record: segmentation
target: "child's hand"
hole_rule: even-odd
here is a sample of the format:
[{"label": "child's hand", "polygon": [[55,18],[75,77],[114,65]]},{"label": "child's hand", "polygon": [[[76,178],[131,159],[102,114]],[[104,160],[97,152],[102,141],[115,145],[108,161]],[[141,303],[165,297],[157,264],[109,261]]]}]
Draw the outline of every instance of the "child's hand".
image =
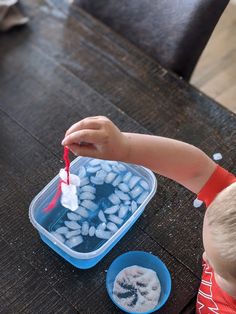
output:
[{"label": "child's hand", "polygon": [[126,137],[108,118],[101,116],[95,117],[89,117],[82,120],[78,122],[73,125],[68,129],[62,142],[62,145],[68,146],[71,151],[76,155],[86,156],[95,158],[113,160],[124,160],[128,152],[128,146]]}]

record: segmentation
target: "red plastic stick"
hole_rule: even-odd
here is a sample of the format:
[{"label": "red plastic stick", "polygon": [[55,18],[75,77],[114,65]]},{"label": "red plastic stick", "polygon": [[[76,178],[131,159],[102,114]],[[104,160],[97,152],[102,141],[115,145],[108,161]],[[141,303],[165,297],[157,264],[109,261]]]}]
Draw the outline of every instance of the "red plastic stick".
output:
[{"label": "red plastic stick", "polygon": [[62,192],[61,190],[61,186],[62,182],[69,184],[69,172],[70,164],[69,155],[69,151],[68,147],[65,147],[64,150],[63,158],[65,163],[65,169],[67,173],[67,182],[65,182],[62,180],[60,180],[58,186],[57,191],[53,198],[46,208],[44,208],[43,212],[48,212],[52,210],[56,205],[58,200],[60,197]]}]

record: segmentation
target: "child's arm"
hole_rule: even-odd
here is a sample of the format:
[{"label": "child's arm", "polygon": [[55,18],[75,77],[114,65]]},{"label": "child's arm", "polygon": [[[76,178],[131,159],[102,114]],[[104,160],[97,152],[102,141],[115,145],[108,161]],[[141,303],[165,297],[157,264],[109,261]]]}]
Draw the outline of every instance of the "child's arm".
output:
[{"label": "child's arm", "polygon": [[[72,126],[67,132],[62,144],[67,146],[77,155],[87,156],[104,159],[116,160],[120,160],[125,162],[139,164],[149,168],[155,172],[178,182],[195,193],[198,193],[215,169],[216,165],[206,154],[199,149],[189,144],[175,140],[162,137],[131,133],[123,133],[108,119],[104,117],[91,117],[80,121]],[[85,145],[80,143],[86,143]]]}]

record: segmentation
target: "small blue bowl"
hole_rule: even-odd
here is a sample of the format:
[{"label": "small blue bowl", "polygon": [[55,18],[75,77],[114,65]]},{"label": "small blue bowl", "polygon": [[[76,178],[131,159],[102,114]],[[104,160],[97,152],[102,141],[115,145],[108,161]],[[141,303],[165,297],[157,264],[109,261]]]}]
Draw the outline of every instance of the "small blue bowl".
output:
[{"label": "small blue bowl", "polygon": [[[142,251],[130,251],[120,256],[113,261],[108,270],[106,278],[106,285],[107,291],[113,303],[123,311],[132,314],[145,314],[152,313],[160,309],[166,302],[170,294],[171,290],[171,277],[169,271],[165,265],[158,257],[146,252]],[[137,265],[143,267],[151,269],[156,272],[161,284],[161,293],[159,301],[157,306],[153,309],[146,312],[129,312],[124,308],[114,301],[113,296],[113,288],[114,282],[116,277],[120,271],[127,267],[134,266],[132,265]]]}]

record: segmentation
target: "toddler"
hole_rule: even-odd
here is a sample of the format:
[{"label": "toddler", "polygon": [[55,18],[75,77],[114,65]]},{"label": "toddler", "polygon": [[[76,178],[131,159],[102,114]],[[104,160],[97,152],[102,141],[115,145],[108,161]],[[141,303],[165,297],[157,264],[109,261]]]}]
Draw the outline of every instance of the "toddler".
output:
[{"label": "toddler", "polygon": [[167,138],[149,135],[121,132],[107,117],[100,116],[86,118],[71,126],[66,133],[61,145],[67,146],[76,155],[86,156],[100,159],[115,160],[142,165],[161,175],[176,181],[198,195],[198,199],[204,201],[207,207],[203,227],[203,242],[205,251],[203,255],[203,270],[202,279],[197,298],[196,313],[209,314],[209,313],[230,314],[236,313],[236,177],[218,165],[199,149],[187,143]]}]

